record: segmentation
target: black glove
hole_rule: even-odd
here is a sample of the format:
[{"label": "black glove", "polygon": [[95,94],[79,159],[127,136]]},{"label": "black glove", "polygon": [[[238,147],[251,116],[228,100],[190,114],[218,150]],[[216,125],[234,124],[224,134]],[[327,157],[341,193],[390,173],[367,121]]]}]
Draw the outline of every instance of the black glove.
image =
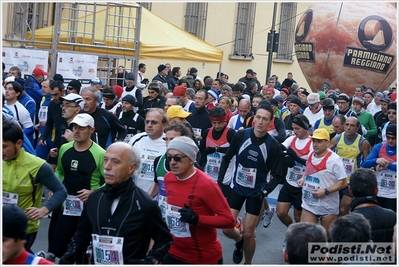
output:
[{"label": "black glove", "polygon": [[159,264],[159,262],[155,257],[151,256],[147,256],[146,258],[142,259],[132,259],[128,260],[128,263],[131,264],[141,264],[145,265],[150,264]]},{"label": "black glove", "polygon": [[283,152],[284,156],[283,164],[287,167],[291,168],[295,166],[295,162],[293,158],[285,152],[284,153]]},{"label": "black glove", "polygon": [[216,151],[215,147],[207,147],[204,152],[205,152],[206,156],[207,155],[214,153]]},{"label": "black glove", "polygon": [[199,220],[199,216],[186,204],[184,204],[184,208],[178,210],[179,213],[180,211],[181,216],[180,221],[185,222],[186,222],[193,225],[197,225]]},{"label": "black glove", "polygon": [[306,165],[306,160],[303,159],[298,156],[295,151],[291,148],[290,148],[288,149],[287,150],[287,155],[291,156],[294,160],[302,164],[302,165]]},{"label": "black glove", "polygon": [[76,243],[73,241],[69,243],[67,250],[64,255],[60,258],[59,263],[60,264],[69,264],[67,265],[76,264],[83,264],[83,259],[85,254],[85,250],[84,249],[82,250],[77,249]]},{"label": "black glove", "polygon": [[264,187],[261,188],[261,189],[255,192],[252,196],[252,198],[259,199],[257,200],[262,201],[264,197],[267,197],[268,193]]}]

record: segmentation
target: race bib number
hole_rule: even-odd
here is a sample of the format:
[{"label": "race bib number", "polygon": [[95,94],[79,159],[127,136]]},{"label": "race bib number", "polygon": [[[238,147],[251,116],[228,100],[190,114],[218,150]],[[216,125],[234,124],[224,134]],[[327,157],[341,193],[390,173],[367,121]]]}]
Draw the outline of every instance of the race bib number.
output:
[{"label": "race bib number", "polygon": [[256,179],[256,175],[257,171],[256,168],[245,168],[240,164],[239,164],[237,169],[237,173],[236,180],[237,184],[242,185],[240,186],[251,188],[255,188]]},{"label": "race bib number", "polygon": [[161,210],[162,218],[164,219],[166,218],[165,214],[166,215],[167,197],[159,194],[158,194],[158,206],[159,206]]},{"label": "race bib number", "polygon": [[[216,181],[217,181],[221,163],[222,158],[219,154],[221,153],[216,152],[215,153],[207,155],[207,162],[205,168],[205,173],[207,173],[210,177]],[[218,157],[214,157],[217,156],[214,154],[217,154]]]},{"label": "race bib number", "polygon": [[41,106],[39,110],[38,115],[39,122],[46,121],[47,121],[48,106]]},{"label": "race bib number", "polygon": [[142,166],[140,174],[140,178],[153,181],[154,165],[154,161],[155,157],[153,156],[148,156],[148,158],[143,160],[142,161]]},{"label": "race bib number", "polygon": [[97,265],[124,265],[123,258],[123,246],[124,238],[122,237],[103,236],[95,234],[92,234],[92,242],[94,257],[94,263]]},{"label": "race bib number", "polygon": [[342,160],[347,176],[350,176],[354,171],[354,160],[345,158],[342,158]]},{"label": "race bib number", "polygon": [[198,135],[201,136],[202,130],[201,128],[192,128],[194,135]]},{"label": "race bib number", "polygon": [[191,237],[191,233],[190,231],[189,224],[185,222],[181,222],[180,220],[181,214],[177,211],[182,208],[180,207],[175,206],[168,204],[166,206],[166,221],[167,225],[170,230],[170,231],[175,237],[182,238]]},{"label": "race bib number", "polygon": [[318,204],[318,203],[320,200],[313,195],[313,191],[314,191],[320,188],[320,182],[319,178],[311,176],[306,176],[303,188],[303,200],[309,204]]},{"label": "race bib number", "polygon": [[134,135],[135,134],[127,134],[123,141],[127,143],[129,143],[129,142]]},{"label": "race bib number", "polygon": [[3,205],[17,205],[18,203],[18,194],[7,192],[3,191]]},{"label": "race bib number", "polygon": [[395,191],[396,191],[396,184],[397,176],[396,172],[395,172],[388,170],[384,170],[380,171],[377,171],[377,175],[378,185],[382,190]]},{"label": "race bib number", "polygon": [[83,201],[82,201],[76,196],[70,195],[69,194],[64,202],[63,211],[63,215],[70,216],[81,216],[81,215],[83,208]]},{"label": "race bib number", "polygon": [[291,168],[289,176],[289,181],[296,182],[304,175],[305,171],[305,167],[297,166],[295,166]]}]

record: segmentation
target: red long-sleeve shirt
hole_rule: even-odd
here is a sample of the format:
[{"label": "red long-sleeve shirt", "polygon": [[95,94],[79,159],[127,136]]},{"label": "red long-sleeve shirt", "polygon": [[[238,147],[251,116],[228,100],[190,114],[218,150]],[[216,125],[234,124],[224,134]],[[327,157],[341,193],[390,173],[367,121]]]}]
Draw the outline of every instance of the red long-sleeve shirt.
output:
[{"label": "red long-sleeve shirt", "polygon": [[195,174],[187,180],[181,181],[171,172],[167,173],[164,178],[168,204],[184,208],[184,203],[191,207],[196,214],[199,215],[199,220],[197,225],[190,225],[191,237],[184,238],[180,238],[173,235],[173,243],[170,248],[169,253],[172,257],[185,262],[193,264],[216,264],[222,257],[222,247],[220,241],[217,237],[217,232],[216,228],[226,229],[235,227],[235,219],[225,198],[216,182],[202,171],[197,169]]}]

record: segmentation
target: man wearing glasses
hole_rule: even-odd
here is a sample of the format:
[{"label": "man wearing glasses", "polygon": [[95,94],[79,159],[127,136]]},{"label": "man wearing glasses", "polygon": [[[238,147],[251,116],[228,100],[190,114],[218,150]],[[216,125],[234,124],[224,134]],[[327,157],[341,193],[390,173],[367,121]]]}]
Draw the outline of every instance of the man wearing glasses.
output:
[{"label": "man wearing glasses", "polygon": [[194,166],[198,149],[197,145],[190,137],[184,136],[177,136],[169,143],[166,158],[169,163],[171,171],[166,174],[164,178],[167,200],[165,216],[167,224],[173,237],[173,242],[168,252],[163,260],[163,264],[223,264],[223,254],[221,242],[217,237],[217,233],[216,228],[229,229],[233,229],[235,225],[235,220],[227,202],[216,182],[210,177]]},{"label": "man wearing glasses", "polygon": [[139,173],[136,177],[134,177],[136,185],[148,193],[148,191],[153,181],[154,169],[154,162],[155,158],[165,153],[166,151],[166,140],[164,131],[167,125],[168,118],[164,110],[159,108],[151,108],[147,113],[145,119],[145,132],[134,135],[128,143],[135,148],[141,156],[141,162],[139,168],[138,167]]},{"label": "man wearing glasses", "polygon": [[318,93],[310,93],[307,97],[307,99],[308,107],[306,107],[303,114],[308,118],[311,125],[315,125],[314,124],[318,119],[322,118],[324,114],[323,111],[323,107],[320,103],[320,97]]},{"label": "man wearing glasses", "polygon": [[386,135],[387,127],[391,124],[397,124],[397,103],[395,102],[393,102],[388,105],[388,113],[387,111],[388,117],[388,122],[382,125],[381,129],[381,133],[382,141],[385,142],[386,140]]},{"label": "man wearing glasses", "polygon": [[344,93],[343,93],[339,95],[337,101],[338,106],[338,110],[335,110],[334,115],[341,114],[343,115],[347,118],[351,116],[355,116],[356,118],[356,113],[352,110],[350,108],[350,99],[348,95]]},{"label": "man wearing glasses", "polygon": [[[67,94],[73,93],[78,94],[80,93],[81,85],[81,84],[78,80],[74,79],[70,81],[67,86]],[[43,84],[42,85],[43,87]]]},{"label": "man wearing glasses", "polygon": [[[65,96],[60,97],[61,105],[61,115],[64,120],[65,118],[65,123],[60,126],[61,138],[60,142],[60,146],[73,140],[74,139],[72,129],[70,123],[80,112],[83,108],[84,102],[83,98],[79,95],[72,93]],[[58,147],[50,148],[50,157],[57,158],[58,156]]]}]

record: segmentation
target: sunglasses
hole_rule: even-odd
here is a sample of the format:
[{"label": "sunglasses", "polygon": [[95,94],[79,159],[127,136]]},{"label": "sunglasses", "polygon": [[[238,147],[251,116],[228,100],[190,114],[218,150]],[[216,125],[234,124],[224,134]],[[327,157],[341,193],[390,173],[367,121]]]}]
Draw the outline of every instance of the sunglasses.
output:
[{"label": "sunglasses", "polygon": [[388,112],[389,115],[396,115],[398,113],[396,112]]},{"label": "sunglasses", "polygon": [[159,122],[155,120],[145,120],[145,124],[150,125],[148,124],[157,125]]},{"label": "sunglasses", "polygon": [[386,139],[389,140],[396,140],[397,138],[393,136],[390,136],[386,135]]},{"label": "sunglasses", "polygon": [[172,159],[176,162],[180,162],[183,158],[189,157],[187,156],[173,155],[175,156],[166,156],[166,158],[170,163]]}]

